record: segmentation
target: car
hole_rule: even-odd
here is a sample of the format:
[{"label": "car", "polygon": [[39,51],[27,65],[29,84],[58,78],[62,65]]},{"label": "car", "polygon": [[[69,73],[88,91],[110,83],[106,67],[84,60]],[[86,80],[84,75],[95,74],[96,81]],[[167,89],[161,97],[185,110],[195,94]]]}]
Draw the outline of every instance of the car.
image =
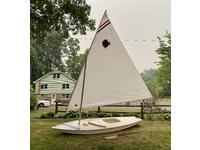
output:
[{"label": "car", "polygon": [[46,107],[50,106],[50,101],[46,100],[38,100],[38,104],[37,102],[38,107]]}]

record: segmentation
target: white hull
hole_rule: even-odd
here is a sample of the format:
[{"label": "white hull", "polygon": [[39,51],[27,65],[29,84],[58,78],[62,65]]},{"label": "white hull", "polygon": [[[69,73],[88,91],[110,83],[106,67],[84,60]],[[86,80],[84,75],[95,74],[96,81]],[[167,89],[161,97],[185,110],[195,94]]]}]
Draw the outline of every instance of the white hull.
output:
[{"label": "white hull", "polygon": [[141,119],[134,117],[109,117],[105,118],[99,118],[85,119],[81,120],[81,124],[79,127],[78,122],[78,120],[64,123],[62,124],[57,125],[53,127],[52,128],[64,133],[73,134],[100,134],[113,132],[129,128],[137,124],[141,121]]}]

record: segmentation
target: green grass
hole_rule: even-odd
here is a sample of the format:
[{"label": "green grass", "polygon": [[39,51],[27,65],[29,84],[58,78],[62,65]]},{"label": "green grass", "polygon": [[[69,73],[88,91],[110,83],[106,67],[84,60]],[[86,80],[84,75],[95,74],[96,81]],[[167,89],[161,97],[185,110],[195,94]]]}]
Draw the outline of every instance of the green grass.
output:
[{"label": "green grass", "polygon": [[139,125],[123,131],[124,132],[129,132],[129,134],[120,135],[115,139],[108,139],[110,140],[104,138],[105,135],[75,135],[63,134],[51,129],[52,126],[65,122],[72,120],[73,119],[36,119],[42,113],[52,111],[54,110],[51,108],[45,108],[47,109],[42,109],[31,112],[31,120],[30,118],[31,126],[31,136],[30,140],[31,144],[30,146],[31,150],[169,150],[171,146],[170,147],[171,128],[170,126],[171,122],[167,121],[142,121]]}]

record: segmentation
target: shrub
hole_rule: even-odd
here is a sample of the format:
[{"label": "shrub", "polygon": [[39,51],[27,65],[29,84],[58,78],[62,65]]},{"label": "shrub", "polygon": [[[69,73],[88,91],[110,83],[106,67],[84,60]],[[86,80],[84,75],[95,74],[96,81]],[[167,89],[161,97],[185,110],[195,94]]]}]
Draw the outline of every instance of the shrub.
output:
[{"label": "shrub", "polygon": [[45,114],[41,114],[40,118],[43,119],[49,119],[52,118],[48,115],[46,114],[48,113],[43,113]]},{"label": "shrub", "polygon": [[139,113],[137,112],[131,112],[126,115],[128,116],[132,116],[139,117]]},{"label": "shrub", "polygon": [[62,116],[65,118],[76,118],[78,115],[77,111],[70,111],[64,114],[66,115]]},{"label": "shrub", "polygon": [[47,112],[49,113],[45,113],[41,114],[40,118],[43,119],[49,119],[54,118],[55,114],[54,112]]},{"label": "shrub", "polygon": [[101,113],[97,113],[98,117],[101,117],[99,118],[104,117],[106,116],[106,113],[104,112],[99,112]]},{"label": "shrub", "polygon": [[59,114],[55,114],[54,117],[55,118],[66,118],[64,116],[66,115],[62,113],[57,113]]},{"label": "shrub", "polygon": [[91,118],[95,117],[99,117],[98,116],[97,112],[94,112],[92,111],[88,113],[88,117],[93,117]]},{"label": "shrub", "polygon": [[30,109],[31,111],[34,110],[37,103],[37,101],[36,97],[32,94],[30,94]]},{"label": "shrub", "polygon": [[112,116],[115,117],[120,117],[120,113],[118,112],[112,112]]},{"label": "shrub", "polygon": [[112,113],[107,113],[106,112],[105,117],[112,117]]},{"label": "shrub", "polygon": [[164,117],[164,119],[170,121],[171,119],[171,114],[165,114]]},{"label": "shrub", "polygon": [[50,118],[54,118],[55,113],[53,112],[48,112],[47,114]]},{"label": "shrub", "polygon": [[[88,118],[88,112],[82,112],[81,115],[82,118]],[[79,113],[76,114],[79,115]]]}]

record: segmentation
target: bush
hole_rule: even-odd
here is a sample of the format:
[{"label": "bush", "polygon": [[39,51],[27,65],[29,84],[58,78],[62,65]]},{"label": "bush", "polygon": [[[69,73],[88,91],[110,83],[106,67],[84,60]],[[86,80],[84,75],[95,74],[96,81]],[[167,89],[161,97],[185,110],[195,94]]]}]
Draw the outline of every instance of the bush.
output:
[{"label": "bush", "polygon": [[[125,113],[119,112],[101,112],[99,113],[95,111],[85,112],[83,110],[82,114],[82,118],[93,118],[100,117],[98,118],[107,117],[112,117],[127,116],[134,116],[138,117],[139,115],[138,113],[134,112],[129,112]],[[69,112],[58,114],[53,113],[55,112],[50,112],[42,114],[40,117],[42,119],[58,118],[77,118],[79,116],[79,112],[77,111],[69,111]]]},{"label": "bush", "polygon": [[30,94],[30,109],[31,111],[35,109],[37,102],[37,101],[36,97],[32,94]]},{"label": "bush", "polygon": [[47,115],[52,118],[54,118],[55,113],[53,112],[48,112]]},{"label": "bush", "polygon": [[76,118],[78,115],[77,111],[70,111],[68,112],[62,117],[67,118]]},{"label": "bush", "polygon": [[105,117],[112,117],[112,113],[107,113],[106,112]]},{"label": "bush", "polygon": [[112,116],[115,117],[120,117],[120,113],[118,112],[112,112]]},{"label": "bush", "polygon": [[97,113],[98,117],[101,117],[99,118],[104,117],[106,116],[106,113],[104,112],[99,112],[101,113]]},{"label": "bush", "polygon": [[98,117],[98,114],[96,112],[92,112],[92,111],[88,113],[88,117],[94,118],[92,117]]},{"label": "bush", "polygon": [[40,118],[43,119],[50,119],[51,117],[46,114],[48,113],[43,113],[45,114],[41,114]]},{"label": "bush", "polygon": [[126,116],[132,116],[139,117],[139,113],[135,112],[129,112],[129,114],[128,112]]},{"label": "bush", "polygon": [[165,114],[164,117],[164,119],[170,121],[171,119],[171,114]]},{"label": "bush", "polygon": [[54,118],[55,114],[54,112],[47,112],[49,113],[44,113],[39,117],[42,119],[49,119]]},{"label": "bush", "polygon": [[[82,118],[88,118],[88,112],[82,112],[81,115]],[[77,113],[77,117],[79,114],[80,113]]]},{"label": "bush", "polygon": [[66,114],[60,113],[56,114],[55,113],[54,118],[64,118],[64,115]]}]

